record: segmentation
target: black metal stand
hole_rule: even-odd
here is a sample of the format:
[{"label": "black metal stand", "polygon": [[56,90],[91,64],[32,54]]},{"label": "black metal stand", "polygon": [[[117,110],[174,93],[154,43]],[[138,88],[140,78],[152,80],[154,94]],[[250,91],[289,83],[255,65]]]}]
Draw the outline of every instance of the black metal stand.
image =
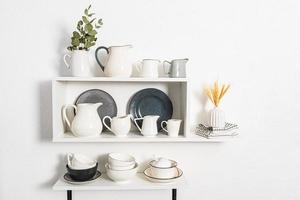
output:
[{"label": "black metal stand", "polygon": [[[177,189],[172,189],[172,200],[177,200]],[[72,200],[72,190],[67,190],[67,200]]]},{"label": "black metal stand", "polygon": [[172,189],[172,200],[177,200],[177,189]]},{"label": "black metal stand", "polygon": [[67,200],[72,200],[72,190],[67,190]]}]

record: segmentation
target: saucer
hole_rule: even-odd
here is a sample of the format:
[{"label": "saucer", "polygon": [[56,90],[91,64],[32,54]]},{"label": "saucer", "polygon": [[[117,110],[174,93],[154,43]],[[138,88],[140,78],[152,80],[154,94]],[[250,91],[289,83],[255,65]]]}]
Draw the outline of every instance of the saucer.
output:
[{"label": "saucer", "polygon": [[145,176],[149,181],[157,183],[169,183],[177,181],[183,174],[183,171],[181,169],[177,168],[178,172],[178,173],[175,177],[171,178],[158,178],[151,176],[150,169],[151,168],[148,168],[143,172]]},{"label": "saucer", "polygon": [[74,180],[70,177],[69,173],[67,173],[63,176],[63,180],[68,183],[73,184],[79,185],[82,184],[86,184],[91,183],[98,179],[101,175],[101,172],[99,171],[97,171],[95,175],[95,176],[90,179],[86,181],[80,181]]}]

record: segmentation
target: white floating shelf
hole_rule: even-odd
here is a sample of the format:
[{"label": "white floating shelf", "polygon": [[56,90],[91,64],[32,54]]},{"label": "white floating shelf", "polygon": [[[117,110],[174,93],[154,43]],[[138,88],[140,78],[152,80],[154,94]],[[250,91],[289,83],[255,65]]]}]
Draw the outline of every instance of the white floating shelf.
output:
[{"label": "white floating shelf", "polygon": [[136,133],[131,133],[126,137],[117,137],[110,133],[102,133],[101,135],[94,137],[76,137],[70,133],[66,133],[62,134],[62,136],[53,138],[53,142],[64,142],[71,143],[82,142],[89,143],[102,142],[111,143],[115,142],[122,143],[122,142],[126,143],[161,143],[159,142],[168,143],[193,142],[200,143],[198,142],[208,143],[212,143],[221,142],[225,140],[224,138],[213,138],[207,139],[203,137],[195,135],[194,136],[186,137],[182,135],[178,137],[167,137],[169,136],[163,134],[159,134],[155,137],[145,137]]},{"label": "white floating shelf", "polygon": [[89,191],[94,190],[98,191],[109,190],[158,190],[173,189],[177,189],[186,184],[186,182],[184,176],[183,176],[177,181],[173,183],[154,183],[149,181],[144,177],[143,173],[137,173],[137,174],[130,182],[126,183],[122,183],[122,184],[114,182],[109,179],[105,173],[103,173],[100,178],[91,183],[86,184],[82,185],[75,185],[67,183],[63,180],[63,177],[60,177],[58,181],[54,184],[53,189],[54,190],[64,191],[71,190]]}]

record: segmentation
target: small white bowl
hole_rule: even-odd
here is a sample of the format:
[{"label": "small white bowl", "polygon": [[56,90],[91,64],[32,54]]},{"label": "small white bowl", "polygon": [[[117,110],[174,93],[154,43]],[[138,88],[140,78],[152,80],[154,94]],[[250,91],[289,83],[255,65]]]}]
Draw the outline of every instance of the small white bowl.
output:
[{"label": "small white bowl", "polygon": [[120,170],[118,171],[123,170],[129,170],[134,168],[136,164],[136,163],[131,164],[127,166],[119,166],[113,165],[108,163],[108,167],[113,170]]},{"label": "small white bowl", "polygon": [[151,166],[149,169],[149,173],[150,172],[152,177],[159,178],[173,178],[177,176],[178,174],[178,169],[177,167],[165,168],[156,168]]},{"label": "small white bowl", "polygon": [[106,172],[109,178],[114,181],[117,182],[121,183],[125,183],[129,181],[136,175],[138,166],[137,163],[134,168],[129,170],[113,170],[109,168],[108,163],[105,165],[106,171]]},{"label": "small white bowl", "polygon": [[127,167],[135,164],[135,159],[131,155],[120,153],[110,153],[108,156],[108,162],[110,165],[116,167],[114,166]]}]

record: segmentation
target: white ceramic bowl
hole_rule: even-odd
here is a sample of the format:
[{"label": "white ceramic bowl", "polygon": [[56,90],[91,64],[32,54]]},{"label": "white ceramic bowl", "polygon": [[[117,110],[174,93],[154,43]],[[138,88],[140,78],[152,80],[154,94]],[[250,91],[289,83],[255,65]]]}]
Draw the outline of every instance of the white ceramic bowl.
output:
[{"label": "white ceramic bowl", "polygon": [[178,174],[178,169],[177,167],[165,168],[156,168],[151,166],[149,169],[149,171],[152,177],[159,178],[173,178],[177,176]]},{"label": "white ceramic bowl", "polygon": [[169,183],[174,182],[179,180],[183,174],[182,170],[178,168],[177,167],[178,172],[176,176],[172,178],[157,178],[152,176],[150,170],[150,168],[147,168],[144,172],[145,177],[150,181],[152,182],[159,183]]},{"label": "white ceramic bowl", "polygon": [[111,166],[116,167],[114,166],[127,167],[133,165],[135,165],[135,161],[134,157],[131,156],[131,155],[120,153],[110,153],[108,156],[108,162],[110,165]]},{"label": "white ceramic bowl", "polygon": [[136,164],[136,163],[131,164],[127,166],[120,166],[112,165],[108,163],[108,167],[113,170],[129,170],[134,168]]},{"label": "white ceramic bowl", "polygon": [[116,182],[121,182],[119,183],[127,182],[135,176],[137,172],[138,165],[136,164],[134,168],[129,170],[113,170],[109,168],[108,163],[105,166],[108,177],[112,180]]}]

